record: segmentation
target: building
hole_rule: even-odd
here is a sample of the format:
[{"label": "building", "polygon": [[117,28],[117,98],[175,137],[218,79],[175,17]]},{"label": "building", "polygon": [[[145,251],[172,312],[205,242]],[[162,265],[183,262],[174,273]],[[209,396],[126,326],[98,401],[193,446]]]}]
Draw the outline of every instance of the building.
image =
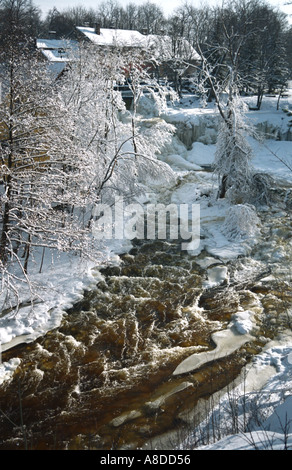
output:
[{"label": "building", "polygon": [[36,47],[40,54],[41,59],[46,60],[48,64],[49,71],[54,77],[58,77],[62,73],[66,66],[68,62],[72,61],[74,56],[74,50],[77,50],[78,45],[77,41],[73,40],[55,39],[36,39]]},{"label": "building", "polygon": [[101,28],[97,23],[95,27],[83,26],[76,27],[80,38],[89,41],[104,50],[115,48],[119,48],[123,51],[127,51],[134,50],[139,51],[147,57],[146,62],[149,69],[156,78],[175,83],[180,79],[187,78],[194,74],[200,62],[200,56],[187,40],[180,38],[175,38],[165,35],[153,35],[143,34],[137,31],[132,30],[110,29]]},{"label": "building", "polygon": [[50,71],[57,77],[64,69],[69,61],[73,60],[74,56],[74,52],[78,47],[78,42],[83,41],[92,43],[98,48],[103,51],[107,51],[119,49],[123,52],[135,51],[141,54],[142,60],[145,60],[145,65],[152,76],[159,80],[168,82],[179,92],[183,81],[186,80],[195,73],[200,63],[200,58],[196,51],[187,40],[180,38],[175,38],[165,35],[153,35],[143,34],[134,30],[130,30],[102,28],[97,23],[94,27],[88,26],[77,26],[75,29],[75,39],[66,40],[58,39],[37,39],[36,46],[42,55],[48,62]]}]

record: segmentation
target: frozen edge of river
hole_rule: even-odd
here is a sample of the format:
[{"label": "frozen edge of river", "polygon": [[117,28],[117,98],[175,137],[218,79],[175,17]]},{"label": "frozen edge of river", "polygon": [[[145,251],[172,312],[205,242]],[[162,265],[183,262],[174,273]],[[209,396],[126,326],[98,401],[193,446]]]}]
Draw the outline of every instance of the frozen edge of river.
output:
[{"label": "frozen edge of river", "polygon": [[232,329],[228,329],[216,332],[212,335],[212,339],[216,345],[216,348],[213,350],[205,352],[193,354],[180,363],[174,371],[172,375],[178,375],[193,371],[206,364],[212,361],[228,356],[238,349],[246,343],[252,340],[252,336],[248,334],[242,335]]}]

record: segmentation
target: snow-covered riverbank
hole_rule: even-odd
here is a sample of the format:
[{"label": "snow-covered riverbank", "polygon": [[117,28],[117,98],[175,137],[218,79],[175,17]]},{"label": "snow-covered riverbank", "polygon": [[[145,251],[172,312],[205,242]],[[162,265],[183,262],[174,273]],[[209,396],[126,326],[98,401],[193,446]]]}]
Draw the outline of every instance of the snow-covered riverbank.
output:
[{"label": "snow-covered riverbank", "polygon": [[[197,448],[197,450],[292,450],[292,397],[291,393],[292,387],[292,331],[287,331],[279,336],[276,340],[269,343],[260,354],[256,356],[251,366],[247,368],[241,384],[233,390],[221,395],[219,403],[213,410],[212,422],[220,426],[221,438],[215,439],[211,438],[209,444]],[[202,426],[201,434],[207,436],[206,430],[212,426],[211,420],[206,420]],[[237,429],[231,433],[232,425]],[[219,436],[216,429],[214,434],[210,434]]]}]

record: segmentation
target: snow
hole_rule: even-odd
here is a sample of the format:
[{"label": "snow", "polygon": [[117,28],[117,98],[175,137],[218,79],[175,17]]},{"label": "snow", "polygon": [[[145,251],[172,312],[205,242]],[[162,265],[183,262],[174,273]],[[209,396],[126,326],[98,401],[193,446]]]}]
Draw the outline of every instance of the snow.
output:
[{"label": "snow", "polygon": [[252,311],[247,310],[247,311],[238,312],[235,314],[233,316],[231,325],[235,328],[238,333],[244,335],[250,333],[251,333],[254,328],[253,318],[254,314]]},{"label": "snow", "polygon": [[216,451],[225,450],[225,451],[232,450],[241,450],[239,451],[248,450],[283,450],[285,445],[291,448],[292,444],[292,434],[288,435],[287,442],[285,442],[285,436],[281,433],[276,433],[272,431],[262,431],[258,430],[247,434],[239,434],[231,435],[219,441],[213,445],[208,445],[197,450],[201,450],[218,450]]},{"label": "snow", "polygon": [[77,49],[77,42],[72,40],[43,39],[36,39],[36,46],[46,58],[50,62],[55,62],[53,63],[59,62],[65,66],[67,62],[72,60],[71,56],[73,51]]},{"label": "snow", "polygon": [[221,439],[207,445],[198,447],[197,450],[283,450],[292,447],[292,398],[291,394],[292,386],[292,334],[290,330],[281,334],[278,339],[267,344],[261,353],[255,357],[253,362],[245,372],[244,381],[232,392],[232,398],[229,392],[220,397],[220,403],[214,410],[216,420],[217,413],[225,414],[223,410],[227,410],[231,398],[240,403],[240,398],[244,396],[245,410],[252,409],[252,404],[256,403],[258,416],[261,416],[260,423],[255,422],[250,430],[244,430],[244,409],[238,406],[238,421],[243,428],[236,434],[229,433]]},{"label": "snow", "polygon": [[228,270],[226,266],[215,266],[217,267],[212,267],[207,270],[208,278],[205,282],[204,280],[203,287],[208,288],[214,287],[219,285],[223,282],[228,279]]},{"label": "snow", "polygon": [[131,30],[109,29],[105,28],[101,28],[100,33],[96,35],[95,28],[87,27],[82,27],[78,26],[77,29],[89,39],[89,40],[98,45],[105,46],[111,46],[117,44],[121,46],[129,46],[136,47],[144,45],[145,41],[145,36],[137,31]]},{"label": "snow", "polygon": [[215,150],[215,145],[208,145],[204,144],[201,142],[194,142],[192,146],[192,149],[188,152],[187,159],[189,162],[194,163],[198,165],[210,165],[214,162]]},{"label": "snow", "polygon": [[[283,427],[287,421],[287,423],[292,422],[292,396],[289,396],[282,405],[278,406],[276,411],[265,421],[264,426],[266,430],[272,431],[279,434],[283,434]],[[291,437],[292,439],[292,432]]]},{"label": "snow", "polygon": [[279,141],[269,140],[264,143],[258,142],[251,138],[251,141],[255,157],[254,157],[252,161],[253,167],[257,170],[273,175],[275,177],[283,179],[288,181],[292,181],[292,173],[285,164],[280,161],[279,158],[285,161],[292,169],[292,145],[290,141]]},{"label": "snow", "polygon": [[10,379],[11,376],[16,369],[19,365],[20,363],[20,359],[18,358],[13,358],[6,362],[0,363],[0,385],[5,381]]},{"label": "snow", "polygon": [[76,47],[77,45],[76,41],[60,39],[41,39],[41,38],[36,40],[36,45],[38,49],[48,49],[53,50],[64,49],[64,50],[68,49],[72,49]]}]

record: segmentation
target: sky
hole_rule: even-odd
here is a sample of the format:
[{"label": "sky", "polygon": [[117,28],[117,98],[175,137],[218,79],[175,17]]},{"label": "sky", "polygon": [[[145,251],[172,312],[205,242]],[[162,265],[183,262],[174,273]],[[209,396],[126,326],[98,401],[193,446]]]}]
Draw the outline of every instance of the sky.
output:
[{"label": "sky", "polygon": [[[71,7],[81,5],[87,8],[91,8],[95,9],[104,0],[34,0],[34,4],[40,7],[44,15],[51,9],[55,6],[60,10]],[[155,3],[162,8],[166,16],[170,15],[176,8],[185,3],[185,0],[149,0],[153,3]],[[268,3],[281,9],[286,13],[291,15],[292,20],[292,5],[285,6],[288,0],[269,0]],[[216,5],[214,4],[222,3],[222,0],[189,0],[189,3],[193,4],[195,7],[199,7],[203,4]],[[137,5],[146,3],[147,0],[130,0],[126,2],[119,0],[117,2],[123,5],[130,3],[134,3]]]}]

